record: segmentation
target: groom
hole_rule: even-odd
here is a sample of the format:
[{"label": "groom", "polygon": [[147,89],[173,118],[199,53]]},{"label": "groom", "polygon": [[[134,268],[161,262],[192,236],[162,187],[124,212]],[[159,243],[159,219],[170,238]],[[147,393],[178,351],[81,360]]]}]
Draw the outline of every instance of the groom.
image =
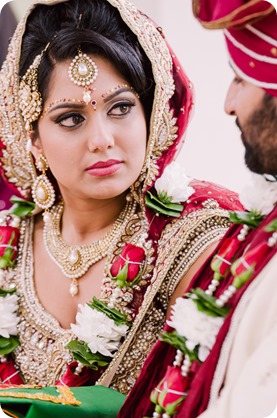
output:
[{"label": "groom", "polygon": [[149,356],[138,380],[118,416],[122,418],[140,418],[144,417],[167,418],[172,416],[183,418],[262,418],[272,413],[277,404],[277,157],[277,19],[276,10],[269,2],[262,0],[193,0],[193,12],[203,26],[209,29],[223,29],[234,77],[227,94],[224,110],[236,119],[245,149],[245,163],[253,173],[254,184],[240,196],[247,212],[234,213],[230,215],[233,224],[217,248],[215,253],[197,273],[183,298],[178,299],[161,336]]}]

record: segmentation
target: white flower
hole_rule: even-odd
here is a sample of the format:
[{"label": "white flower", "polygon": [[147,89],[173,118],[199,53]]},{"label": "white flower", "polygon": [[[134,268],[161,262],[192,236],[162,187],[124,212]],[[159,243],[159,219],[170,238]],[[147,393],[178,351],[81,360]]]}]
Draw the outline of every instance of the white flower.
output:
[{"label": "white flower", "polygon": [[5,282],[4,279],[4,273],[3,269],[0,269],[0,289],[2,289]]},{"label": "white flower", "polygon": [[241,192],[239,197],[241,202],[247,210],[252,211],[257,211],[262,215],[266,215],[270,213],[273,209],[277,201],[277,182],[273,182],[267,181],[262,175],[254,174],[252,176],[252,183],[246,186]]},{"label": "white flower", "polygon": [[170,201],[170,203],[179,203],[184,202],[193,194],[195,190],[191,187],[189,185],[191,181],[191,178],[187,177],[182,168],[177,162],[173,162],[168,166],[166,167],[162,175],[155,183],[155,187],[157,191],[159,197],[165,195]]},{"label": "white flower", "polygon": [[3,297],[0,297],[0,336],[8,339],[11,335],[15,336],[18,332],[17,327],[19,320],[16,313],[17,309],[17,302],[18,298],[15,294],[11,295],[9,294]]},{"label": "white flower", "polygon": [[71,323],[71,328],[74,334],[82,341],[86,342],[92,353],[100,352],[103,355],[113,357],[112,353],[118,349],[122,337],[126,335],[129,326],[122,324],[117,326],[115,322],[104,314],[90,307],[86,304],[80,304],[79,307],[80,312],[77,313],[76,318],[76,325]]},{"label": "white flower", "polygon": [[175,328],[179,335],[187,339],[186,345],[188,349],[193,350],[196,345],[200,344],[199,353],[199,359],[204,362],[215,342],[216,337],[220,328],[224,322],[224,318],[209,316],[198,310],[196,304],[190,299],[177,298],[175,303],[172,308],[172,314],[170,318],[167,322],[171,327]]},{"label": "white flower", "polygon": [[0,211],[0,226],[6,226],[6,220],[8,214],[9,216],[9,211],[7,210],[2,210],[4,211]]}]

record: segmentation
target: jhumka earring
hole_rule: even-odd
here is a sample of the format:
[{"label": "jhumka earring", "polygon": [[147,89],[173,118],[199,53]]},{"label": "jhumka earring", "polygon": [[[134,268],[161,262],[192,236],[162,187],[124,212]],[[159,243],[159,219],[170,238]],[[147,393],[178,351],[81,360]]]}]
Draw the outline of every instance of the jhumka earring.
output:
[{"label": "jhumka earring", "polygon": [[54,204],[55,200],[55,192],[53,186],[47,177],[46,172],[48,168],[48,164],[45,157],[42,153],[36,162],[37,169],[43,173],[37,177],[32,187],[32,195],[33,199],[37,206],[43,209],[48,209]]},{"label": "jhumka earring", "polygon": [[98,75],[98,69],[96,64],[88,55],[83,53],[79,49],[77,54],[74,58],[70,64],[68,71],[69,78],[76,85],[84,87],[83,97],[83,101],[87,104],[91,103],[95,111],[96,109],[96,104],[97,104],[96,100],[92,100],[91,93],[94,89],[88,88],[96,79]]}]

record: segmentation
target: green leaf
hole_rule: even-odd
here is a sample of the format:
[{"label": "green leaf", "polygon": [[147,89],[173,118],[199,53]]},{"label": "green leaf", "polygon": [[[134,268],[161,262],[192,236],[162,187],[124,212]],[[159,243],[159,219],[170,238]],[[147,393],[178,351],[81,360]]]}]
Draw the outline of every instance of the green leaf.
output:
[{"label": "green leaf", "polygon": [[275,219],[264,228],[265,231],[268,232],[273,232],[277,231],[277,218]]},{"label": "green leaf", "polygon": [[[168,195],[166,191],[161,191],[163,192],[157,192],[157,196],[159,201],[165,204],[170,204],[172,200],[171,196]],[[151,196],[153,196],[152,194]]]},{"label": "green leaf", "polygon": [[142,268],[142,266],[140,266],[137,276],[132,279],[132,280],[128,282],[127,280],[128,274],[128,266],[129,264],[128,259],[127,261],[123,268],[121,269],[116,277],[110,276],[114,281],[115,279],[119,288],[127,287],[131,287],[135,285],[135,284],[141,276]]},{"label": "green leaf", "polygon": [[186,344],[186,339],[185,337],[181,337],[177,332],[178,331],[174,331],[170,333],[163,331],[159,338],[160,340],[169,344],[183,353],[188,355],[191,361],[198,360],[197,353],[195,352],[187,349]]},{"label": "green leaf", "polygon": [[233,212],[229,212],[229,218],[232,223],[239,224],[245,224],[253,228],[256,228],[264,218],[261,214],[255,211],[248,212],[242,211],[235,211]]},{"label": "green leaf", "polygon": [[10,210],[11,213],[16,215],[20,217],[24,217],[31,213],[35,208],[35,203],[23,199],[16,196],[12,196],[10,200],[11,203],[13,203],[13,205]]},{"label": "green leaf", "polygon": [[234,278],[233,285],[236,289],[240,289],[247,281],[249,281],[252,276],[253,276],[255,265],[252,265],[250,269],[246,270],[242,273]]},{"label": "green leaf", "polygon": [[130,325],[127,320],[127,315],[121,313],[117,310],[114,308],[109,308],[106,304],[95,297],[93,297],[92,302],[88,303],[88,306],[100,312],[101,312],[107,316],[111,319],[117,324],[115,325],[126,324],[127,326],[131,326]]},{"label": "green leaf", "polygon": [[175,211],[182,211],[183,209],[183,204],[171,203],[171,201],[167,201],[169,200],[164,201],[159,198],[160,196],[159,194],[158,197],[154,196],[149,190],[147,193],[151,199],[151,200],[156,202],[158,204],[167,209],[171,209]]},{"label": "green leaf", "polygon": [[5,355],[9,354],[15,350],[15,348],[17,348],[19,344],[19,340],[18,337],[14,336],[10,336],[10,338],[5,338],[1,336],[0,337],[0,355]]},{"label": "green leaf", "polygon": [[14,254],[14,249],[13,249],[7,246],[12,246],[15,235],[15,233],[13,232],[5,250],[3,255],[0,258],[0,268],[5,269],[9,267],[13,267],[15,263],[15,260],[12,261],[12,258]]},{"label": "green leaf", "polygon": [[168,403],[165,407],[165,412],[170,416],[174,416],[172,415],[176,414],[178,406],[183,402],[186,397],[186,395],[182,396],[180,394],[180,398],[174,402],[172,403]]},{"label": "green leaf", "polygon": [[126,281],[128,274],[128,263],[126,263],[122,269],[119,272],[115,278],[113,276],[112,278],[117,281],[119,287],[121,288],[125,286]]},{"label": "green leaf", "polygon": [[87,344],[83,342],[79,342],[78,340],[73,340],[67,344],[66,348],[68,348],[73,354],[74,359],[80,362],[86,366],[94,370],[98,370],[99,367],[101,367],[105,366],[109,364],[111,360],[111,357],[103,356],[102,354],[98,353],[92,353],[89,348]]},{"label": "green leaf", "polygon": [[0,297],[3,297],[7,295],[7,294],[11,294],[15,292],[17,290],[15,289],[8,290],[0,289]]},{"label": "green leaf", "polygon": [[0,269],[5,269],[9,267],[13,267],[15,263],[15,261],[12,261],[4,255],[5,256],[0,257]]},{"label": "green leaf", "polygon": [[182,210],[176,211],[171,209],[166,209],[165,210],[164,205],[158,204],[154,201],[152,201],[150,195],[149,197],[150,192],[146,192],[149,194],[146,194],[145,202],[146,206],[152,209],[156,212],[167,216],[174,217],[179,217],[181,212],[183,210],[183,206],[181,205],[179,206],[182,206]]},{"label": "green leaf", "polygon": [[197,297],[198,298],[191,297],[191,299],[196,305],[199,311],[204,313],[207,315],[214,317],[224,317],[228,314],[229,310],[229,308],[225,306],[221,307],[217,306],[215,303],[215,298],[212,296],[206,294],[202,289],[198,288],[197,289],[193,289],[190,294],[191,295],[196,295]]}]

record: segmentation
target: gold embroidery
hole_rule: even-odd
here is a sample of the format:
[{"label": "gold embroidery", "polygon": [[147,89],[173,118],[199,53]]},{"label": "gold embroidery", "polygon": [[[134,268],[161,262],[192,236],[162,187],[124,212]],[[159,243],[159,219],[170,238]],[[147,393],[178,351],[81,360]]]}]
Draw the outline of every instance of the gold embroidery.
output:
[{"label": "gold embroidery", "polygon": [[[15,362],[23,375],[26,382],[30,384],[40,384],[48,386],[55,385],[56,381],[66,372],[66,365],[73,361],[72,355],[65,347],[74,337],[71,331],[62,329],[56,319],[43,308],[37,297],[33,277],[33,244],[32,240],[34,223],[32,218],[22,221],[21,228],[18,262],[14,272],[13,284],[17,289],[20,296],[19,305],[20,321],[18,327],[19,331],[20,345],[14,352]],[[123,243],[130,242],[139,246],[141,241],[145,239],[148,224],[141,213],[132,215],[125,228],[120,239],[111,252],[110,257],[122,250]],[[149,240],[146,246],[147,260],[143,267],[141,279],[137,282],[137,286],[144,286],[144,281],[149,279],[153,269],[152,258],[153,249]],[[130,315],[130,310],[128,306],[133,297],[132,290],[128,288],[119,302],[115,306],[121,312]],[[111,287],[116,285],[106,274],[101,295],[101,300],[109,303],[111,296]],[[11,277],[8,281],[11,285]]]},{"label": "gold embroidery", "polygon": [[[262,16],[266,16],[270,14],[275,10],[273,5],[269,4],[268,5],[267,9],[260,12],[252,12],[250,6],[254,4],[259,2],[259,0],[251,0],[241,6],[236,8],[235,10],[223,17],[210,22],[201,21],[202,26],[209,29],[222,29],[234,26],[238,24],[242,25],[246,20],[249,25],[258,18]],[[193,0],[193,12],[196,17],[199,17],[200,9],[200,0]],[[241,12],[245,12],[249,9],[248,13],[241,19]]]},{"label": "gold embroidery", "polygon": [[38,392],[31,394],[33,393],[22,392],[4,391],[0,390],[0,397],[8,397],[28,399],[45,401],[50,402],[57,404],[61,404],[70,405],[76,406],[82,403],[76,399],[68,386],[57,386],[56,388],[60,395],[56,396]]},{"label": "gold embroidery", "polygon": [[[174,221],[167,226],[159,242],[159,253],[151,284],[144,298],[144,302],[129,334],[107,369],[97,383],[106,385],[127,395],[134,384],[148,353],[156,341],[165,321],[168,301],[175,288],[186,272],[208,246],[215,242],[223,236],[229,226],[228,215],[227,211],[220,209],[216,210],[207,208],[188,214],[185,218]],[[117,369],[111,382],[109,376],[113,369]]]},{"label": "gold embroidery", "polygon": [[12,413],[11,412],[4,409],[1,410],[7,415],[14,418],[19,418],[18,415],[16,415]]}]

